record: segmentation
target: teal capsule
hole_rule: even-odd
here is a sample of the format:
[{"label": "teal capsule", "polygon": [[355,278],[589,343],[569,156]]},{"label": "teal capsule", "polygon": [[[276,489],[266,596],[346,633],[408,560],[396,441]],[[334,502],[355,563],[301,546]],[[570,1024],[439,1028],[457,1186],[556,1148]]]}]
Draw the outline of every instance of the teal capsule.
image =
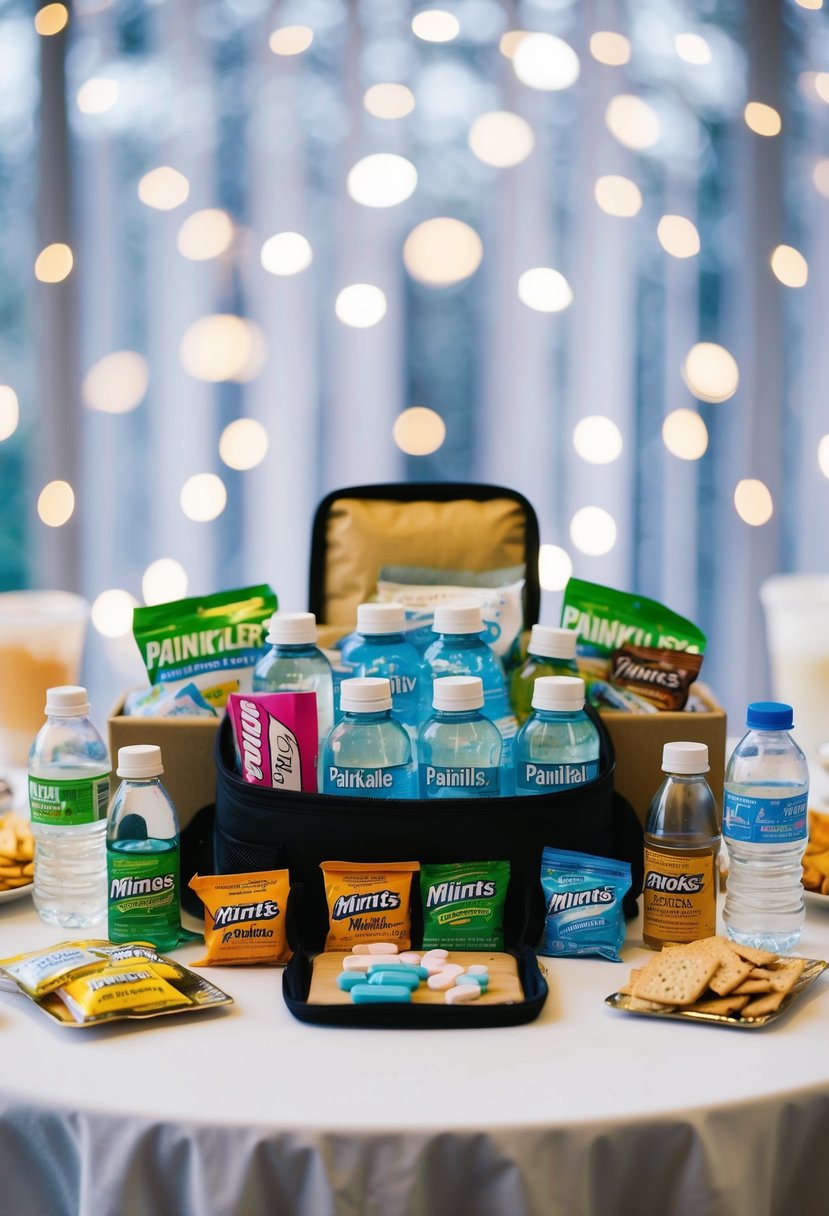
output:
[{"label": "teal capsule", "polygon": [[352,971],[348,972],[343,971],[337,977],[337,984],[341,991],[350,991],[355,985],[365,982],[365,973]]},{"label": "teal capsule", "polygon": [[351,990],[352,999],[354,1003],[411,1003],[411,991],[408,986],[401,984],[396,985],[388,984],[384,985],[378,984],[363,983],[354,986]]},{"label": "teal capsule", "polygon": [[420,980],[424,980],[428,978],[428,972],[426,968],[413,965],[395,964],[379,961],[370,965],[367,971],[368,977],[381,972],[386,972],[399,975],[408,974],[416,976]]},{"label": "teal capsule", "polygon": [[488,987],[488,976],[481,974],[469,974],[465,973],[456,977],[455,984],[462,985],[477,984],[482,993],[486,992]]},{"label": "teal capsule", "polygon": [[420,980],[416,975],[407,973],[400,974],[403,969],[398,967],[393,970],[375,972],[369,975],[368,983],[376,985],[406,985],[412,992],[420,986]]}]

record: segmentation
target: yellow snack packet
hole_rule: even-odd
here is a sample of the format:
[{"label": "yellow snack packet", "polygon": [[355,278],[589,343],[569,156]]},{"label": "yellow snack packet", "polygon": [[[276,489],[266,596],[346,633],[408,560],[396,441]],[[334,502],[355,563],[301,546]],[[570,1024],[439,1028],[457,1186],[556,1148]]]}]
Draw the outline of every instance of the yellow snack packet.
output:
[{"label": "yellow snack packet", "polygon": [[336,861],[320,863],[324,877],[329,916],[329,929],[325,945],[325,951],[351,950],[355,945],[379,940],[394,942],[400,950],[409,949],[411,940],[410,893],[413,875],[420,869],[418,861],[373,864]]},{"label": "yellow snack packet", "polygon": [[109,945],[108,941],[95,939],[64,943],[0,960],[0,972],[11,979],[30,997],[37,1000],[59,987],[70,979],[101,964],[100,949]]},{"label": "yellow snack packet", "polygon": [[156,1012],[166,1012],[191,1006],[192,1000],[161,977],[153,964],[137,965],[133,962],[125,962],[114,966],[109,962],[101,964],[98,970],[72,980],[58,989],[55,993],[64,1003],[76,1022],[84,1024],[109,1019],[116,1016],[125,1017]]},{"label": "yellow snack packet", "polygon": [[290,888],[289,870],[281,870],[209,876],[194,875],[188,884],[204,903],[206,957],[195,962],[193,966],[263,964],[268,965],[285,965],[293,955],[287,941],[285,916]]}]

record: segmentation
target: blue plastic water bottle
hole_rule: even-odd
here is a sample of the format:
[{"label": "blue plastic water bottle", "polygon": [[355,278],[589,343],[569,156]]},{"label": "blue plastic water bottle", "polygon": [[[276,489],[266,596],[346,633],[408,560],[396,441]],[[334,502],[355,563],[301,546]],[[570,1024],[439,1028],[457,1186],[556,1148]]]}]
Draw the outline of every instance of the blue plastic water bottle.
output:
[{"label": "blue plastic water bottle", "polygon": [[393,716],[391,688],[388,678],[349,678],[340,685],[343,718],[330,732],[323,748],[323,793],[361,797],[407,799],[415,796],[415,771],[409,734]]},{"label": "blue plastic water bottle", "polygon": [[788,732],[793,728],[793,711],[790,705],[774,702],[755,702],[748,706],[746,722],[748,730],[735,749],[725,771],[723,833],[729,856],[729,872],[723,918],[729,936],[740,944],[780,953],[791,950],[799,939],[805,917],[801,864],[807,838],[808,765],[804,754]]},{"label": "blue plastic water bottle", "polygon": [[347,660],[355,677],[385,677],[390,681],[394,717],[406,728],[415,747],[419,726],[429,712],[430,670],[404,634],[405,610],[401,603],[366,603],[359,606],[357,612],[357,642],[348,649]]},{"label": "blue plastic water bottle", "polygon": [[435,679],[451,675],[476,676],[481,679],[484,699],[483,714],[493,722],[499,730],[503,745],[502,750],[500,792],[506,794],[512,792],[514,776],[512,747],[517,725],[508,697],[503,667],[499,658],[483,639],[484,627],[480,606],[475,603],[459,600],[454,603],[437,606],[434,613],[433,630],[438,636],[426,651],[425,658]]},{"label": "blue plastic water bottle", "polygon": [[484,697],[482,681],[478,676],[449,676],[436,679],[433,685],[433,705],[435,712],[421,727],[418,740],[420,796],[424,798],[469,798],[498,796],[500,788],[502,740],[497,728],[482,712]]},{"label": "blue plastic water bottle", "polygon": [[595,725],[584,711],[585,689],[584,680],[574,677],[545,676],[535,679],[532,702],[533,712],[516,737],[514,747],[516,778],[516,793],[520,795],[538,794],[582,785],[598,777],[599,767],[600,739]]},{"label": "blue plastic water bottle", "polygon": [[317,630],[314,614],[309,612],[288,613],[280,611],[272,616],[266,641],[272,646],[256,664],[253,676],[253,692],[302,691],[314,691],[317,699],[318,735],[321,746],[333,724],[333,679],[331,665],[317,645]]}]

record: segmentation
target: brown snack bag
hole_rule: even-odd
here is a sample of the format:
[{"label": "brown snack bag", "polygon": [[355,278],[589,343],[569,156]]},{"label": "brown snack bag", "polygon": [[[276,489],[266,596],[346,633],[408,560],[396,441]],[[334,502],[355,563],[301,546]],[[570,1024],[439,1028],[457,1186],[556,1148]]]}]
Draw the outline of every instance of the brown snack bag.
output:
[{"label": "brown snack bag", "polygon": [[191,964],[195,966],[260,964],[269,965],[285,965],[293,955],[287,941],[285,915],[290,887],[289,870],[282,870],[211,876],[194,875],[189,884],[204,904],[206,957]]},{"label": "brown snack bag", "polygon": [[612,653],[609,681],[613,687],[627,690],[657,706],[661,710],[682,710],[685,706],[691,684],[697,679],[703,659],[701,654],[688,651],[625,645]]}]

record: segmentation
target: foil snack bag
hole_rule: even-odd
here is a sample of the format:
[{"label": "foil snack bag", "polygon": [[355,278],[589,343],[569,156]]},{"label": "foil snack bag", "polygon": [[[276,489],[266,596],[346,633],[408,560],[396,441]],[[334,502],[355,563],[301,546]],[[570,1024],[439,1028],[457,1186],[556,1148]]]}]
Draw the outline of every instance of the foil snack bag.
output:
[{"label": "foil snack bag", "polygon": [[252,685],[253,668],[264,651],[267,624],[277,607],[277,597],[267,584],[200,597],[136,608],[133,615],[133,632],[143,658],[151,685],[163,684],[174,691],[192,682],[209,705],[218,710],[224,709],[229,691],[248,691]]},{"label": "foil snack bag", "polygon": [[[683,663],[687,655],[696,655],[694,677],[698,672],[706,646],[706,636],[696,625],[657,602],[641,596],[572,578],[567,582],[562,603],[561,626],[577,631],[577,659],[579,670],[587,685],[588,698],[594,705],[646,712],[648,705],[657,705],[652,691],[657,681],[665,682],[674,654],[676,671],[680,673],[678,687],[689,685],[690,664]],[[643,651],[652,651],[651,660],[656,665],[648,674],[642,660]],[[614,666],[614,654],[620,657],[625,650],[628,658]],[[644,679],[629,679],[629,672]],[[638,661],[629,656],[632,648]]]},{"label": "foil snack bag", "polygon": [[329,929],[324,949],[328,951],[349,951],[356,945],[381,940],[395,943],[400,951],[411,948],[410,892],[413,875],[419,870],[419,862],[365,863],[330,861],[321,863],[324,878],[329,917]]},{"label": "foil snack bag", "polygon": [[232,723],[240,772],[246,782],[268,788],[317,792],[318,727],[315,692],[278,692],[239,695],[231,694],[228,698],[227,711]]},{"label": "foil snack bag", "polygon": [[275,966],[286,964],[292,956],[286,933],[286,912],[290,888],[289,870],[281,870],[211,876],[194,875],[188,884],[198,895],[204,906],[206,956],[193,964],[197,966],[262,964]]},{"label": "foil snack bag", "polygon": [[541,881],[545,897],[546,915],[543,936],[537,953],[553,957],[594,955],[617,962],[622,961],[619,951],[625,936],[623,898],[631,886],[631,864],[619,860],[546,847],[542,854]]}]

